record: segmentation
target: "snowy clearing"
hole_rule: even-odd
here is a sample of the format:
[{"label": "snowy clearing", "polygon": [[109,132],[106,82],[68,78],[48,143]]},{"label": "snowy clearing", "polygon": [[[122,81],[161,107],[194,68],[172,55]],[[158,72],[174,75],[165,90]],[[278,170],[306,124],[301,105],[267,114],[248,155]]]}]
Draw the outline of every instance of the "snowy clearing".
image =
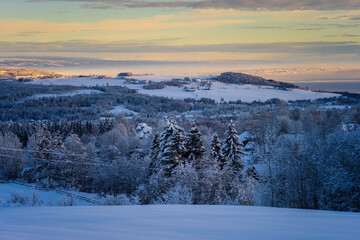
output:
[{"label": "snowy clearing", "polygon": [[347,108],[351,108],[351,106],[341,105],[327,105],[325,106],[319,106],[319,109],[328,110],[336,109],[341,110],[343,110]]},{"label": "snowy clearing", "polygon": [[231,84],[217,83],[212,86],[211,90],[198,90],[194,92],[185,92],[182,88],[174,87],[169,87],[162,89],[157,90],[153,90],[139,89],[140,93],[158,96],[162,96],[176,99],[195,98],[193,99],[210,98],[219,103],[222,99],[225,101],[235,101],[240,100],[244,102],[263,101],[270,100],[268,99],[276,98],[287,101],[294,100],[303,100],[308,99],[312,100],[320,98],[325,98],[338,96],[340,95],[328,93],[321,93],[303,90],[299,89],[295,89],[286,91],[275,89],[271,87],[260,86],[250,85],[237,85]]},{"label": "snowy clearing", "polygon": [[112,109],[104,112],[104,114],[110,114],[116,116],[121,115],[119,114],[124,114],[126,116],[130,116],[137,115],[138,113],[128,109],[123,105],[120,105],[116,106]]},{"label": "snowy clearing", "polygon": [[74,239],[78,240],[143,239],[177,239],[181,240],[188,239],[248,239],[255,240],[259,239],[294,240],[304,239],[325,240],[339,239],[354,240],[359,239],[360,231],[359,225],[360,221],[360,214],[356,213],[333,212],[309,210],[266,208],[262,207],[228,206],[215,206],[160,205],[156,206],[119,206],[97,207],[40,207],[18,208],[1,208],[0,223],[0,233],[1,239],[14,240],[27,240],[34,239],[39,240]]},{"label": "snowy clearing", "polygon": [[[197,89],[193,92],[187,92],[181,87],[168,86],[163,89],[149,90],[143,88],[144,84],[133,84],[125,83],[125,79],[106,79],[84,78],[62,78],[58,79],[48,79],[31,82],[30,84],[57,85],[90,86],[125,86],[132,89],[137,89],[139,93],[147,94],[149,95],[167,97],[176,99],[195,98],[193,99],[209,98],[219,102],[222,100],[227,101],[235,101],[240,100],[244,102],[261,101],[265,101],[273,98],[277,98],[285,101],[296,100],[312,100],[320,98],[327,98],[339,96],[338,94],[314,92],[300,89],[290,89],[287,91],[276,89],[272,87],[251,85],[247,84],[243,85],[227,84],[213,81],[213,85],[211,86],[211,90]],[[141,80],[147,80],[158,81],[169,80],[173,78],[179,78],[179,76],[136,76],[130,78]],[[205,80],[212,77],[207,76],[196,77]],[[195,83],[191,83],[192,86]]]},{"label": "snowy clearing", "polygon": [[30,97],[25,98],[24,100],[39,99],[47,97],[56,97],[73,96],[83,94],[99,94],[103,93],[102,91],[91,89],[83,89],[85,90],[80,90],[67,92],[59,94],[37,94]]}]

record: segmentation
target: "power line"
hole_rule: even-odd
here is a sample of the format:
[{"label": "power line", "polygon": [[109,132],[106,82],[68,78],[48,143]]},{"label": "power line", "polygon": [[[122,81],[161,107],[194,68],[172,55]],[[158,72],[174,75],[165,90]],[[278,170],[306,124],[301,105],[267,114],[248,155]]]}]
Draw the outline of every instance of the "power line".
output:
[{"label": "power line", "polygon": [[87,157],[86,155],[77,154],[65,153],[60,153],[46,150],[42,150],[36,151],[38,150],[21,149],[9,148],[4,148],[0,147],[1,150],[10,150],[14,151],[29,152],[37,153],[40,152],[48,154],[55,154],[65,156],[73,156],[84,157],[88,158]]},{"label": "power line", "polygon": [[[112,165],[100,163],[99,162],[98,160],[101,160],[101,158],[92,158],[85,155],[73,154],[62,153],[52,152],[54,151],[50,152],[45,150],[38,151],[34,150],[21,149],[9,148],[1,148],[0,146],[0,150],[6,150],[18,152],[38,153],[43,153],[58,156],[68,156],[81,157],[82,159],[91,161],[95,161],[97,163],[83,163],[86,164],[93,164],[105,166],[104,165],[115,167]],[[34,157],[30,157],[31,159],[35,159],[40,160],[50,161],[49,159]],[[82,164],[77,162],[67,160],[67,162],[71,162],[77,164]],[[57,160],[53,159],[52,162],[55,162],[59,160]],[[11,157],[13,157],[14,156],[8,155],[6,156]],[[61,162],[65,162],[60,160],[58,161]]]},{"label": "power line", "polygon": [[[95,161],[97,162],[78,162],[67,160],[62,160],[50,159],[34,157],[30,157],[30,159],[35,160],[36,160],[48,163],[51,162],[66,163],[70,164],[87,165],[99,166],[106,167],[115,167],[119,166],[118,161],[114,164],[102,163],[98,161],[100,159],[90,158],[84,155],[72,154],[58,153],[54,152],[40,151],[21,149],[9,148],[1,148],[0,146],[0,150],[7,150],[21,152],[30,152],[37,153],[39,152],[51,154],[62,156],[79,156],[86,160]],[[223,171],[221,170],[217,171],[205,169],[197,169],[196,172],[216,173],[220,173]],[[233,171],[226,170],[226,173],[234,173],[238,174],[239,173],[243,171],[237,171],[231,170]],[[17,156],[10,155],[0,154],[0,156],[5,157],[10,157],[14,158]],[[148,169],[148,167],[143,167],[137,166],[137,168],[144,169]],[[122,167],[126,167],[130,165],[122,165]]]},{"label": "power line", "polygon": [[[96,163],[92,162],[78,162],[67,160],[63,160],[47,159],[43,158],[31,157],[31,160],[37,160],[43,162],[50,163],[48,162],[65,163],[69,163],[81,165],[89,165],[100,166],[105,167],[103,166],[110,167],[114,167],[119,166],[119,164],[115,164],[113,165],[105,163],[99,163],[101,162]],[[0,156],[5,157],[7,157],[16,158],[17,156],[12,155],[0,154]],[[145,167],[138,167],[136,168],[147,169],[146,167]],[[129,165],[123,165],[123,167],[127,167]]]},{"label": "power line", "polygon": [[[0,148],[0,150],[4,150],[20,152],[37,153],[50,154],[48,155],[63,156],[79,157],[82,159],[92,161],[96,161],[99,159],[89,157],[86,155],[75,154],[65,153],[60,153],[51,151],[41,150],[40,151],[23,149],[7,148]],[[36,159],[41,160],[40,158],[32,157],[30,158],[32,159]],[[45,160],[50,161],[47,159],[43,158],[41,159]],[[57,160],[53,160],[51,161],[55,161]],[[76,163],[75,161],[74,163]]]},{"label": "power line", "polygon": [[[93,163],[85,162],[83,163],[71,161],[65,160],[67,161],[57,160],[51,160],[39,158],[31,158],[34,160],[38,160],[47,163],[51,162],[60,163],[66,163],[70,164],[70,163],[74,164],[83,165],[89,165],[105,167],[116,167],[117,165],[118,164],[114,165],[99,163]],[[197,173],[209,173],[220,174],[224,173],[224,171],[220,170],[216,170],[200,169],[202,170],[196,169],[198,170],[193,170]],[[228,173],[237,174],[241,173],[241,171],[237,171],[231,170],[233,171],[226,170],[225,172]],[[16,156],[0,154],[0,157],[10,157],[15,158]],[[139,169],[149,169],[146,167],[136,167]],[[122,166],[125,167],[127,166]]]},{"label": "power line", "polygon": [[[71,163],[81,165],[97,165],[104,166],[105,164],[98,163],[94,163],[84,162],[85,163],[71,161],[67,160],[61,161],[63,160],[57,160],[41,158],[31,158],[32,160],[36,160],[48,163],[51,162],[69,163]],[[0,154],[1,157],[7,157],[16,158],[17,156],[10,155]]]}]

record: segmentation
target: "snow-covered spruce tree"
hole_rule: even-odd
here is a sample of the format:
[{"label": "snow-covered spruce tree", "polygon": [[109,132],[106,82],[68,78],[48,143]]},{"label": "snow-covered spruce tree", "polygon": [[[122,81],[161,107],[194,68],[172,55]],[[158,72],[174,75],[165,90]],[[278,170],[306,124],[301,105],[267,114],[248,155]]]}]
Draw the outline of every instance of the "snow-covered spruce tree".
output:
[{"label": "snow-covered spruce tree", "polygon": [[202,139],[201,134],[195,123],[193,123],[191,128],[186,138],[185,142],[186,156],[185,156],[189,162],[195,164],[198,159],[202,158],[205,152],[204,144]]},{"label": "snow-covered spruce tree", "polygon": [[58,162],[62,160],[65,149],[59,131],[53,137],[45,124],[37,127],[36,131],[31,137],[28,145],[29,151],[32,154],[29,156],[30,160],[29,165],[23,175],[28,178],[29,181],[41,182],[49,188],[52,184],[52,180],[58,180],[59,174],[59,170],[62,164]]},{"label": "snow-covered spruce tree", "polygon": [[163,153],[169,138],[173,133],[174,129],[174,125],[172,121],[167,121],[166,124],[167,124],[163,131],[162,131],[158,137],[155,136],[153,143],[152,149],[156,150],[155,151],[151,153],[151,151],[149,157],[151,158],[151,162],[149,166],[149,175],[151,175],[157,173],[161,168],[161,164],[160,157]]},{"label": "snow-covered spruce tree", "polygon": [[176,166],[172,173],[171,177],[167,178],[170,180],[161,188],[164,190],[162,194],[156,197],[155,204],[196,204],[195,199],[195,195],[199,188],[198,184],[199,182],[198,175],[196,169],[192,165],[184,161],[183,163]]},{"label": "snow-covered spruce tree", "polygon": [[54,180],[56,184],[60,184],[63,180],[64,182],[63,174],[62,172],[66,165],[66,163],[62,160],[64,160],[65,148],[59,131],[54,134],[49,136],[51,137],[50,143],[45,149],[44,153],[48,162],[47,175],[47,182],[48,180],[47,186],[50,187],[53,185]]},{"label": "snow-covered spruce tree", "polygon": [[29,141],[27,146],[29,155],[26,164],[26,166],[22,174],[27,181],[32,182],[39,182],[43,180],[46,176],[46,170],[48,163],[45,158],[49,156],[44,156],[43,152],[45,148],[49,145],[51,137],[50,133],[45,126],[41,125],[33,127],[35,128],[32,135],[30,136]]},{"label": "snow-covered spruce tree", "polygon": [[240,173],[244,167],[244,163],[241,158],[242,150],[243,145],[238,135],[232,120],[231,120],[229,126],[228,124],[228,129],[225,134],[225,139],[222,146],[222,153],[225,158],[225,167],[229,167],[231,169],[235,171],[239,171]]},{"label": "snow-covered spruce tree", "polygon": [[149,157],[151,161],[149,167],[149,175],[152,175],[156,166],[158,157],[160,150],[160,144],[159,137],[160,137],[159,133],[156,133],[152,142],[152,145],[150,149]]},{"label": "snow-covered spruce tree", "polygon": [[169,121],[168,125],[165,129],[160,135],[159,142],[159,153],[156,162],[155,167],[155,171],[163,170],[165,174],[170,175],[171,171],[179,164],[183,157],[185,153],[185,147],[184,142],[185,144],[184,130],[177,125],[175,121]]},{"label": "snow-covered spruce tree", "polygon": [[76,134],[72,134],[65,139],[64,145],[67,153],[66,158],[67,161],[66,164],[62,170],[62,174],[67,181],[70,185],[75,186],[79,188],[86,185],[89,168],[88,161],[88,157],[86,151],[86,149],[81,142],[80,137]]},{"label": "snow-covered spruce tree", "polygon": [[213,136],[211,144],[211,148],[210,157],[214,159],[217,163],[218,165],[220,170],[222,170],[224,166],[225,162],[225,160],[221,150],[221,142],[216,132]]},{"label": "snow-covered spruce tree", "polygon": [[171,120],[167,120],[166,125],[166,126],[162,132],[160,133],[159,138],[159,155],[165,148],[165,144],[166,146],[167,141],[173,133],[175,131],[174,126],[174,122]]},{"label": "snow-covered spruce tree", "polygon": [[24,165],[23,158],[22,145],[18,137],[14,133],[10,132],[4,132],[3,135],[0,131],[0,179],[7,180],[14,180],[19,177]]}]

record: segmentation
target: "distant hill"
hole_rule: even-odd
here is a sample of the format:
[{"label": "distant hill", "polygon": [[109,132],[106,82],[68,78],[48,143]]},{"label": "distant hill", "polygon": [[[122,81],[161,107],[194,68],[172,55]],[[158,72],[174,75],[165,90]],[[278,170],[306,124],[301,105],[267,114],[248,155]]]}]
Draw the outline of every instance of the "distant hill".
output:
[{"label": "distant hill", "polygon": [[0,68],[0,79],[19,80],[25,80],[27,79],[29,81],[37,79],[52,78],[61,77],[64,75],[54,72],[47,71],[33,70],[26,69],[8,68]]},{"label": "distant hill", "polygon": [[228,72],[224,72],[226,73],[222,73],[217,77],[217,81],[230,84],[250,84],[255,85],[270,86],[282,88],[299,88],[299,87],[293,84],[289,83],[272,80],[268,80],[264,78],[257,76],[242,73]]}]

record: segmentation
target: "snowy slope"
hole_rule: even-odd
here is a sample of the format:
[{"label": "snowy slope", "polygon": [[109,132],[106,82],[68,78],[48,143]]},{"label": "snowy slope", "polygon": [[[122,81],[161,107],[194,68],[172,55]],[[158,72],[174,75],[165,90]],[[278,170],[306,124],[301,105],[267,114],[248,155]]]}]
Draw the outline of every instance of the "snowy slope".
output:
[{"label": "snowy slope", "polygon": [[312,240],[358,240],[360,235],[360,213],[350,213],[304,210],[235,206],[196,206],[160,205],[158,206],[122,206],[100,207],[46,207],[6,208],[0,209],[0,239],[7,240],[73,240],[99,240],[122,239],[126,240],[139,239],[157,240],[164,239],[180,240],[197,239],[211,240],[216,239],[273,240],[298,240],[303,239]]},{"label": "snowy slope", "polygon": [[[2,204],[6,204],[7,200],[9,199],[11,191],[12,192],[20,192],[25,195],[30,195],[35,191],[37,192],[41,200],[43,200],[45,206],[54,206],[58,205],[58,201],[71,198],[67,196],[52,190],[49,191],[35,190],[32,188],[27,186],[23,186],[16,184],[12,183],[8,183],[6,184],[2,183],[1,185],[0,183],[0,201]],[[90,203],[83,200],[77,199],[76,201],[76,205],[81,206],[85,206],[94,205]],[[0,238],[1,240],[1,235]]]},{"label": "snowy slope", "polygon": [[[84,78],[71,79],[67,78],[60,79],[48,79],[31,82],[30,84],[66,85],[81,86],[103,86],[107,85],[112,86],[125,86],[132,89],[137,89],[139,93],[157,96],[169,97],[176,99],[195,98],[193,99],[210,98],[218,102],[222,100],[227,101],[235,101],[240,100],[244,102],[261,101],[265,101],[272,98],[276,98],[287,101],[292,100],[302,100],[334,97],[340,95],[329,93],[323,93],[315,92],[299,89],[291,89],[287,91],[279,90],[272,87],[251,85],[247,84],[243,85],[227,84],[213,81],[213,85],[210,90],[203,90],[201,89],[194,92],[187,92],[181,87],[176,87],[168,86],[164,89],[148,90],[143,88],[144,84],[126,84],[124,79],[106,79]],[[179,76],[136,76],[135,78],[139,80],[147,80],[158,81],[169,80]],[[205,80],[212,77],[201,76],[203,77],[197,77]]]}]

